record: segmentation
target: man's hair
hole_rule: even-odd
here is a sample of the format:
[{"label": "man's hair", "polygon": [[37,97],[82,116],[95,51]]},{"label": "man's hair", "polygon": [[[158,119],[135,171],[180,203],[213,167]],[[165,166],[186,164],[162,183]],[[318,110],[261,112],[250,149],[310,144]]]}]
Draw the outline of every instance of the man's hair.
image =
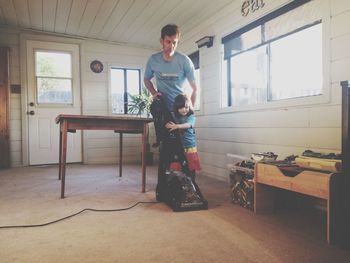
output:
[{"label": "man's hair", "polygon": [[180,35],[179,29],[177,25],[173,24],[169,24],[167,25],[166,25],[162,28],[161,33],[161,37],[162,39],[166,37],[164,36],[169,36]]},{"label": "man's hair", "polygon": [[190,116],[190,115],[194,114],[193,110],[190,103],[189,99],[186,94],[178,94],[180,95],[176,96],[173,107],[173,109],[175,116],[179,117],[180,115],[178,111],[180,109],[184,107],[185,107],[186,103],[188,103],[190,108],[189,107],[189,111],[186,116]]}]

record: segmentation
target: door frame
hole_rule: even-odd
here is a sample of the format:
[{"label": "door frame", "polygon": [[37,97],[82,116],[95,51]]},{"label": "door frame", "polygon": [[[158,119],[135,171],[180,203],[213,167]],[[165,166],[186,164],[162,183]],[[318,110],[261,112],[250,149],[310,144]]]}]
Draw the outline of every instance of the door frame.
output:
[{"label": "door frame", "polygon": [[[20,33],[20,66],[21,86],[22,88],[21,93],[21,97],[22,131],[22,166],[29,166],[29,135],[28,114],[27,116],[28,108],[28,96],[27,63],[27,42],[28,40],[48,42],[55,42],[65,44],[75,44],[79,46],[79,63],[80,93],[80,115],[82,111],[82,84],[83,86],[82,66],[84,63],[82,56],[84,48],[84,41],[79,39],[68,38],[49,35],[34,34],[24,33]],[[84,163],[83,154],[83,139],[82,141],[82,160]]]},{"label": "door frame", "polygon": [[1,96],[0,101],[2,102],[0,105],[0,112],[2,115],[2,121],[0,121],[0,128],[2,131],[0,134],[3,137],[0,143],[0,154],[3,156],[0,161],[0,168],[7,168],[11,167],[10,154],[9,123],[9,113],[10,93],[9,82],[10,84],[9,73],[9,56],[10,48],[6,47],[0,46],[0,53],[1,53],[0,57],[1,61],[0,62],[0,83],[1,81],[0,94]]}]

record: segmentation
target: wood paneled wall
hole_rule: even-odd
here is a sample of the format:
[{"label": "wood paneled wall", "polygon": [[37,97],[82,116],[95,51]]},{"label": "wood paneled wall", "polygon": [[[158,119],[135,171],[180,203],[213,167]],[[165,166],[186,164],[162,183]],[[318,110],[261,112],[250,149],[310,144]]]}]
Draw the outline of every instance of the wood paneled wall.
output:
[{"label": "wood paneled wall", "polygon": [[[197,115],[196,127],[198,146],[203,172],[210,176],[224,180],[228,180],[228,171],[225,165],[231,161],[225,154],[230,153],[243,155],[249,158],[251,153],[263,151],[272,151],[278,154],[280,160],[292,154],[298,155],[307,149],[323,152],[341,152],[341,94],[340,81],[350,79],[350,30],[348,26],[350,22],[350,0],[320,0],[325,17],[323,43],[325,50],[325,69],[323,73],[325,78],[325,90],[329,93],[328,100],[321,103],[316,101],[308,105],[298,104],[291,106],[286,105],[276,108],[262,107],[252,110],[223,111],[221,107],[222,65],[222,49],[221,38],[227,35],[289,2],[291,0],[272,0],[265,2],[265,7],[245,17],[240,14],[242,1],[235,1],[215,15],[208,18],[206,22],[199,25],[181,38],[180,49],[188,54],[198,49],[195,42],[204,36],[214,36],[214,46],[209,48],[202,47],[200,51],[201,89],[202,95],[201,110]],[[291,50],[292,53],[298,50]]]},{"label": "wood paneled wall", "polygon": [[9,48],[5,47],[0,47],[0,168],[6,168],[10,167],[10,157],[9,136]]}]

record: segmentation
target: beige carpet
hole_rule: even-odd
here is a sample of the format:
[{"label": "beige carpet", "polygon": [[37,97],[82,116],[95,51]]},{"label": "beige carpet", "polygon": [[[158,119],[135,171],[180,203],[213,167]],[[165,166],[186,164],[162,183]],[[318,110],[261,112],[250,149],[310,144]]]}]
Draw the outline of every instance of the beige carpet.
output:
[{"label": "beige carpet", "polygon": [[[0,229],[0,262],[168,262],[346,262],[350,262],[350,252],[328,245],[325,240],[324,214],[307,213],[302,215],[297,211],[284,210],[273,214],[257,215],[230,202],[228,183],[198,175],[197,181],[209,203],[209,210],[175,213],[163,203],[149,204],[141,204],[129,210],[117,212],[85,212],[69,219],[43,227],[30,228]],[[0,171],[0,226],[9,225],[25,225],[46,223],[75,213],[85,208],[106,209],[115,209],[128,207],[139,201],[155,201],[156,167],[147,167],[147,178],[146,193],[141,193],[140,166],[125,166],[122,178],[117,177],[118,167],[111,165],[68,165],[66,180],[66,199],[60,199],[60,182],[57,178],[58,168],[54,166],[16,168]]]}]

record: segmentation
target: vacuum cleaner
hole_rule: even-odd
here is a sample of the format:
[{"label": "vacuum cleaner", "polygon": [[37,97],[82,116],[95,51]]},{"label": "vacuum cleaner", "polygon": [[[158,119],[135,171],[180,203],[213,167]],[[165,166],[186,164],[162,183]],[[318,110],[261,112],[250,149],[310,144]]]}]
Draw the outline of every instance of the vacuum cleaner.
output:
[{"label": "vacuum cleaner", "polygon": [[208,209],[208,202],[203,196],[198,186],[190,174],[182,145],[180,135],[178,130],[170,132],[165,126],[166,122],[173,121],[174,123],[173,117],[163,101],[161,97],[152,102],[150,109],[153,116],[157,140],[159,148],[158,180],[156,190],[156,197],[157,201],[164,202],[172,208],[175,212],[181,211],[204,210]]}]

